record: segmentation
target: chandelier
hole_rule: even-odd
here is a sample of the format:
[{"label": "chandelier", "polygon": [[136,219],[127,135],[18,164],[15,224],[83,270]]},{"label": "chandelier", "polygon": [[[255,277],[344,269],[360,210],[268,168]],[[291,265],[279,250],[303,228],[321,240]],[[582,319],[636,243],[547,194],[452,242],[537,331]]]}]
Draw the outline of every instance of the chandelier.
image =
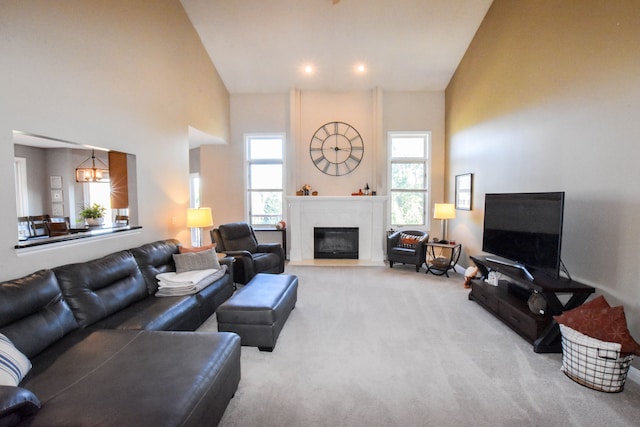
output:
[{"label": "chandelier", "polygon": [[91,156],[81,163],[76,169],[75,178],[76,176],[76,182],[109,182],[109,171],[106,164],[98,158],[95,157],[95,150],[92,150]]}]

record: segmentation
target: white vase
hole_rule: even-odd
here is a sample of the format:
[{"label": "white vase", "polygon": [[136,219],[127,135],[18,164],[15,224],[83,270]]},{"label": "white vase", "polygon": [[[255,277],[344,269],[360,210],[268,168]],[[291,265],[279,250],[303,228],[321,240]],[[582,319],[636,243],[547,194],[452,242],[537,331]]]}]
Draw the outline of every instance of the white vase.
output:
[{"label": "white vase", "polygon": [[87,218],[86,221],[87,225],[90,226],[99,226],[103,225],[104,219],[105,218],[101,217],[99,218]]}]

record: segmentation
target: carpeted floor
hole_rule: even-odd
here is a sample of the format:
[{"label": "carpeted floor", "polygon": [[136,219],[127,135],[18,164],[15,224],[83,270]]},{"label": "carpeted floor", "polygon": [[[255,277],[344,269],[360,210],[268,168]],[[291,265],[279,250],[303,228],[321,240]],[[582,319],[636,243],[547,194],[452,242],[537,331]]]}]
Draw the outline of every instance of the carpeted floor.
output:
[{"label": "carpeted floor", "polygon": [[[414,267],[401,265],[391,269],[384,267],[333,267],[287,266],[286,273],[299,276],[298,302],[282,332],[273,353],[261,352],[251,347],[242,347],[242,378],[237,392],[227,409],[220,426],[596,426],[627,426],[640,424],[640,384],[628,381],[622,393],[609,394],[588,389],[573,382],[560,371],[561,354],[534,354],[531,345],[474,302],[469,301],[459,274],[449,278],[416,273]],[[211,318],[200,330],[216,330],[215,318]]]}]

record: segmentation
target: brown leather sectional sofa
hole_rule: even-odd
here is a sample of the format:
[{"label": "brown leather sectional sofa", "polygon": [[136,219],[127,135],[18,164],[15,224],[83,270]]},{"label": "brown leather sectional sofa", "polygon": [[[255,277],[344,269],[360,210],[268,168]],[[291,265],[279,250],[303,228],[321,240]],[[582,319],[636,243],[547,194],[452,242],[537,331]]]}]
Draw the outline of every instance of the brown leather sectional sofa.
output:
[{"label": "brown leather sectional sofa", "polygon": [[20,425],[29,426],[143,426],[200,426],[217,425],[240,381],[240,338],[234,333],[192,332],[233,294],[233,281],[228,273],[195,295],[156,298],[157,282],[155,274],[176,270],[172,255],[178,253],[179,241],[165,240],[114,253],[96,260],[39,271],[25,277],[0,283],[0,330],[32,363],[32,369],[17,387],[0,386],[0,426]]}]

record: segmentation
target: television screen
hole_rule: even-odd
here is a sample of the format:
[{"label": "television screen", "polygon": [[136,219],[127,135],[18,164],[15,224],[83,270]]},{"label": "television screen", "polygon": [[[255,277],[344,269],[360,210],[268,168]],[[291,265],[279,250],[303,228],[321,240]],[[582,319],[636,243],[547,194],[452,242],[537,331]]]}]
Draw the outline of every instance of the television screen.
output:
[{"label": "television screen", "polygon": [[559,276],[564,204],[564,192],[550,192],[546,193],[502,193],[486,194],[485,201],[483,240],[482,250],[525,266],[529,269],[536,271],[541,271],[557,278]]}]

